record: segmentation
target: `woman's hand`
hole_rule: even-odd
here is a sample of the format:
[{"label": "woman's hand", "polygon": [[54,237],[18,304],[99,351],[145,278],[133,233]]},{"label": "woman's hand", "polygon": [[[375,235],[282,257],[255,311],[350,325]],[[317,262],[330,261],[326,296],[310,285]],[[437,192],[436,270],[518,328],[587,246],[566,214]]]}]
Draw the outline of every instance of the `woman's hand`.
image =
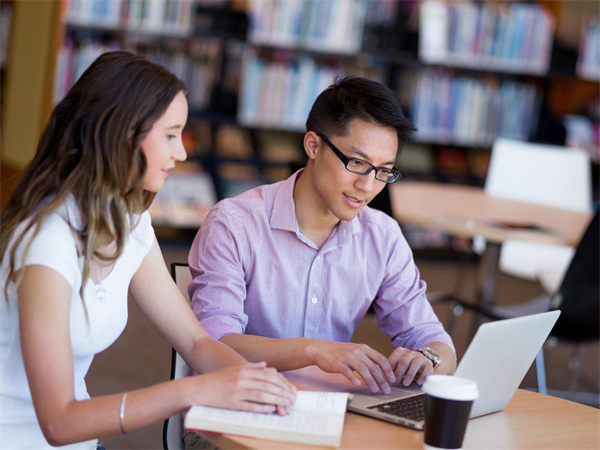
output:
[{"label": "woman's hand", "polygon": [[186,388],[186,398],[193,404],[224,408],[266,413],[272,413],[276,411],[281,415],[287,415],[296,398],[296,387],[292,384],[273,368],[267,368],[265,362],[261,362],[228,368],[205,374],[189,377],[184,379],[189,383]]}]

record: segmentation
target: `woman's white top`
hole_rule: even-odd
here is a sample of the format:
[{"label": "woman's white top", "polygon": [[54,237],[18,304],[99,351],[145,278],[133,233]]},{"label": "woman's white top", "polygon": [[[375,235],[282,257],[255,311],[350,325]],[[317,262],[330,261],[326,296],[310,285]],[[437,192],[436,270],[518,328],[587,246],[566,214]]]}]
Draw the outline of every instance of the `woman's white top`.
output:
[{"label": "woman's white top", "polygon": [[[95,283],[91,280],[86,281],[83,303],[80,293],[83,258],[79,256],[75,236],[68,223],[78,230],[81,226],[81,220],[73,197],[69,197],[64,205],[45,219],[23,262],[22,254],[33,233],[33,229],[18,244],[15,270],[27,265],[43,265],[55,270],[68,282],[71,288],[71,301],[69,325],[74,368],[74,395],[77,400],[90,399],[84,379],[95,355],[110,346],[124,330],[128,317],[127,299],[130,281],[147,254],[155,239],[149,212],[144,212],[130,234],[123,252],[108,275],[100,284],[106,291],[104,302],[98,294]],[[17,299],[14,284],[9,285],[7,301],[4,291],[7,275],[7,253],[3,257],[0,269],[0,449],[15,448],[52,448],[44,438],[37,420],[25,371],[21,349]],[[66,447],[93,449],[98,441],[94,440]]]}]

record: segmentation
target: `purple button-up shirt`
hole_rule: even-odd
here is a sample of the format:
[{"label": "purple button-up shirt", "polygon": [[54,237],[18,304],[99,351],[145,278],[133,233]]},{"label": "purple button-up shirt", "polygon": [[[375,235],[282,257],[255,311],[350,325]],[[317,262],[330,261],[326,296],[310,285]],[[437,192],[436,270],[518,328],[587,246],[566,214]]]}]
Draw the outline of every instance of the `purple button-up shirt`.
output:
[{"label": "purple button-up shirt", "polygon": [[410,249],[397,222],[382,212],[366,207],[351,221],[341,221],[320,249],[300,231],[295,215],[293,189],[298,172],[284,181],[255,188],[236,197],[221,201],[212,210],[196,236],[189,255],[189,264],[194,279],[189,287],[194,312],[205,329],[217,340],[230,333],[243,333],[274,338],[304,337],[349,343],[354,331],[372,304],[381,330],[390,336],[393,346],[415,349],[432,342],[444,342],[454,349],[451,339],[434,313],[426,297],[426,284],[420,278]]}]

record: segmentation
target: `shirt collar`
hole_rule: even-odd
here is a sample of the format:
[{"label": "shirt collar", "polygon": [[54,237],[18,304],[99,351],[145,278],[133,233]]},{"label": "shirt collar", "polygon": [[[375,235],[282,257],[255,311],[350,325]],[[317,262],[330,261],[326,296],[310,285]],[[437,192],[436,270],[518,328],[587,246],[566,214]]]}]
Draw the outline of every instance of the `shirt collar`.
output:
[{"label": "shirt collar", "polygon": [[[293,196],[295,182],[304,169],[300,169],[293,174],[287,179],[281,182],[275,195],[272,212],[270,220],[270,224],[273,229],[278,229],[290,231],[300,234],[300,232],[295,213],[295,206]],[[362,227],[359,218],[360,214],[350,221],[341,221],[335,231],[338,235],[338,243],[342,244],[361,231]]]},{"label": "shirt collar", "polygon": [[287,179],[281,182],[276,192],[270,219],[270,224],[273,229],[280,229],[295,232],[299,231],[295,213],[295,206],[293,198],[293,194],[295,183],[297,178],[304,169],[300,169],[293,174]]}]

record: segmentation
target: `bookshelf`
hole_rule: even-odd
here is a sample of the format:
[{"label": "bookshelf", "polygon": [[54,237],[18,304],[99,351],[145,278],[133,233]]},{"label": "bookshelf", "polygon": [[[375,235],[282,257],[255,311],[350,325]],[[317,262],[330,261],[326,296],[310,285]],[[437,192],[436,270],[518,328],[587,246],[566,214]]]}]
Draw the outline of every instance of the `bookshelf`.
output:
[{"label": "bookshelf", "polygon": [[[338,75],[351,74],[377,79],[395,90],[404,109],[419,129],[414,143],[407,146],[398,161],[405,178],[483,185],[491,145],[495,136],[586,146],[598,160],[599,61],[598,36],[599,11],[573,10],[575,3],[587,7],[595,2],[562,1],[514,2],[456,2],[377,0],[70,0],[57,3],[63,7],[59,15],[46,12],[54,26],[52,62],[55,67],[49,104],[56,102],[98,53],[121,47],[144,55],[176,72],[190,88],[190,117],[185,136],[190,162],[182,165],[181,173],[160,207],[169,212],[169,202],[193,209],[180,221],[164,221],[167,226],[191,227],[210,203],[261,183],[281,180],[303,164],[302,135],[306,115],[318,93]],[[202,200],[193,198],[184,185],[206,186],[207,177],[213,180],[213,191]],[[565,41],[564,30],[577,29],[577,36]],[[9,66],[17,71],[28,70],[11,60]],[[571,15],[580,19],[576,27],[572,25]],[[23,41],[23,34],[10,39]],[[172,210],[162,217],[174,217]]]}]

